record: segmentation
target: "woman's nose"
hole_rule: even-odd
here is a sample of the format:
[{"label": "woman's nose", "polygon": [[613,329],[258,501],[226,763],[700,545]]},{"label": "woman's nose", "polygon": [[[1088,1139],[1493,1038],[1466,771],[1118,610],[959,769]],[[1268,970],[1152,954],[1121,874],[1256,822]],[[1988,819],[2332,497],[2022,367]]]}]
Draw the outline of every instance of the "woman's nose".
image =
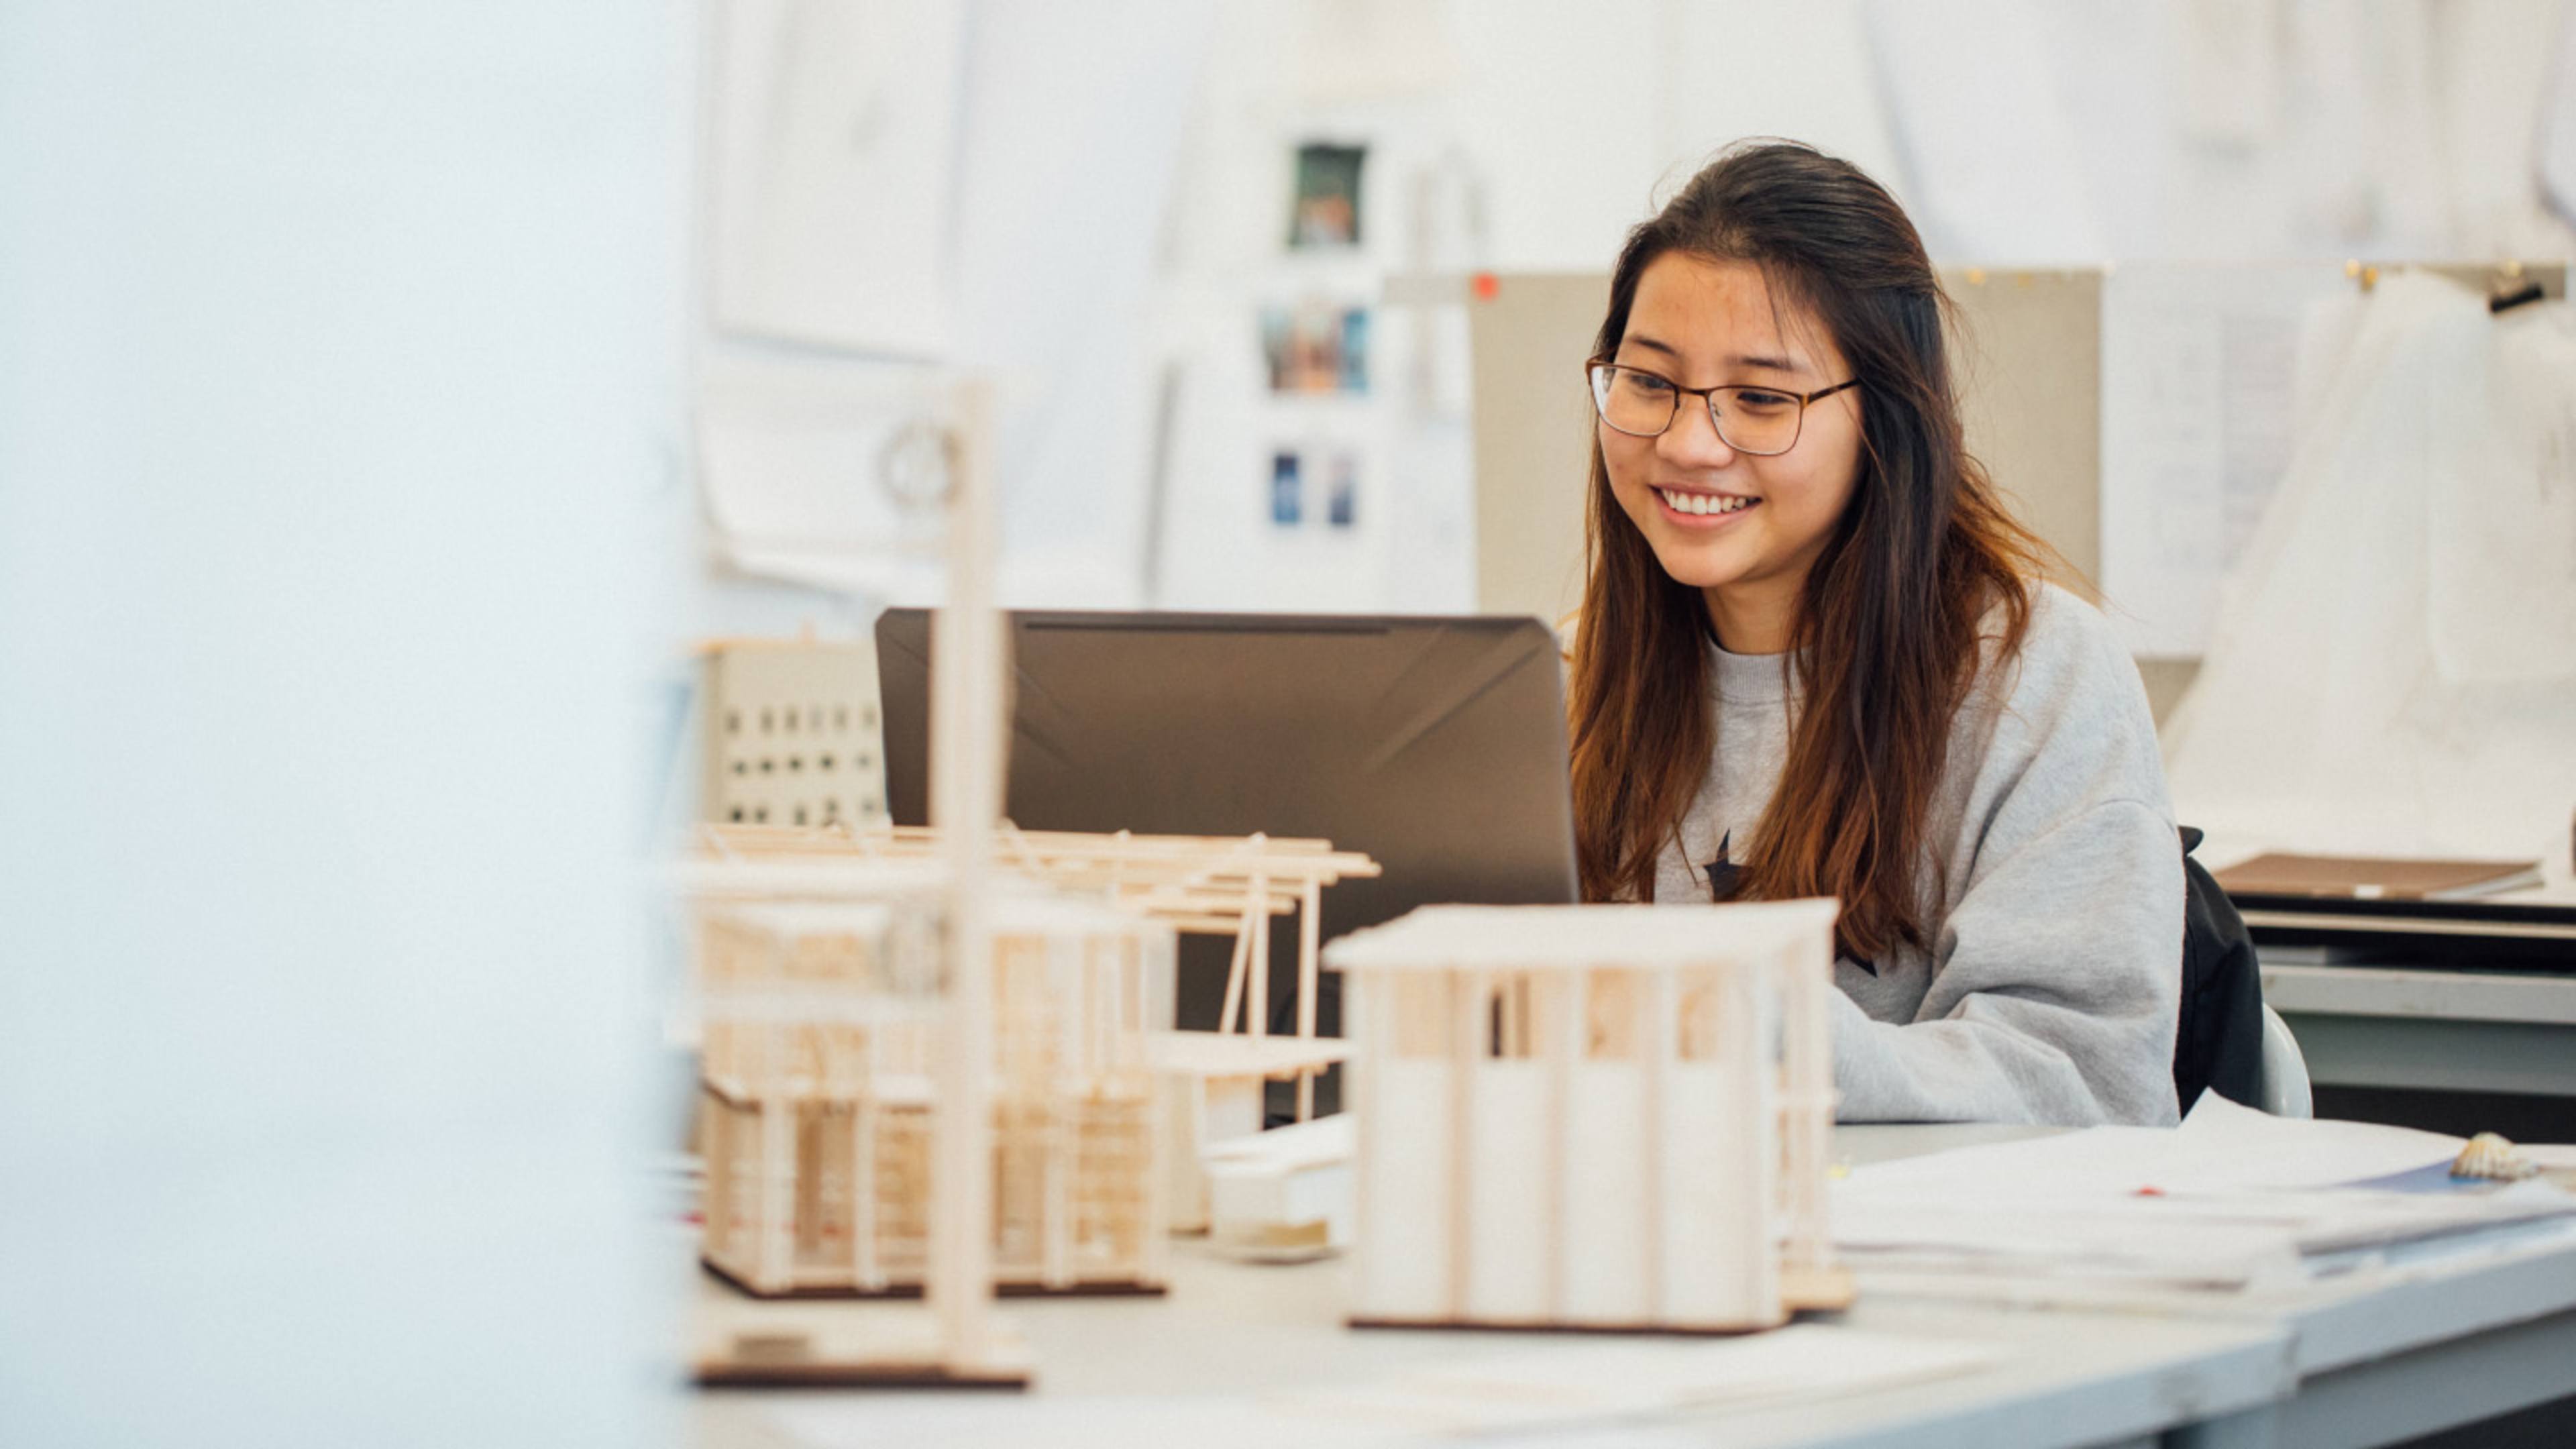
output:
[{"label": "woman's nose", "polygon": [[1714,414],[1705,398],[1684,398],[1670,426],[1657,439],[1658,450],[1668,461],[1697,468],[1718,468],[1734,461],[1735,451],[1716,429]]}]

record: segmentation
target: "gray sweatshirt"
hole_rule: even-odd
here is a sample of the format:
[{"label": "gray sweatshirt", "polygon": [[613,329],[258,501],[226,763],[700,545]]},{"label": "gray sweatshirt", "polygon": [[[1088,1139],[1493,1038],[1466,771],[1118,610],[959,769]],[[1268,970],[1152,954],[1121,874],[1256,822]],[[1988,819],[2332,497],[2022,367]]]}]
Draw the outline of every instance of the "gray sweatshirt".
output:
[{"label": "gray sweatshirt", "polygon": [[[1834,1051],[1841,1120],[2172,1124],[2178,1119],[2171,1069],[2176,1033],[2185,893],[2180,852],[2149,708],[2134,664],[2096,610],[2055,586],[2040,586],[2020,656],[1998,669],[1992,652],[1954,722],[1945,773],[1925,825],[1921,887],[1931,952],[1903,948],[1876,962],[1838,961]],[[1711,646],[1717,744],[1699,795],[1658,862],[1657,902],[1705,902],[1721,895],[1781,776],[1792,707],[1780,656],[1732,655]]]}]

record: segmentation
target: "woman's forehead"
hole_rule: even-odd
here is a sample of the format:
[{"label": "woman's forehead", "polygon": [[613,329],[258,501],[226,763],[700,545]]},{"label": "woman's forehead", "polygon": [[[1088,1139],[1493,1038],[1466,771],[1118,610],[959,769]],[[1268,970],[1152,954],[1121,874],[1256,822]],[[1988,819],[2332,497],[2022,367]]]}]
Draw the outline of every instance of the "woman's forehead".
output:
[{"label": "woman's forehead", "polygon": [[1644,355],[1706,368],[1759,367],[1815,374],[1838,369],[1839,354],[1824,326],[1802,302],[1771,283],[1760,267],[1750,261],[1713,259],[1669,251],[1653,260],[1641,274],[1623,336],[1623,347]]}]

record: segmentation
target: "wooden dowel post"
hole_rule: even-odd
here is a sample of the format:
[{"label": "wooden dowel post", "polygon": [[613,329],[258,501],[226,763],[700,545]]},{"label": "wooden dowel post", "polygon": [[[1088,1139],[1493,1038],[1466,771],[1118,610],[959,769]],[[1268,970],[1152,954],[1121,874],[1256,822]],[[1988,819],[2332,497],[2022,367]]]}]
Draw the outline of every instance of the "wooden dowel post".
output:
[{"label": "wooden dowel post", "polygon": [[[1316,1035],[1320,969],[1320,883],[1310,878],[1304,883],[1299,904],[1299,944],[1297,1036],[1309,1041]],[[1298,1074],[1296,1118],[1301,1123],[1312,1118],[1315,1089],[1315,1073],[1310,1070]]]},{"label": "wooden dowel post", "polygon": [[1267,1039],[1269,1024],[1270,909],[1266,875],[1255,874],[1249,891],[1246,917],[1252,931],[1248,1010],[1250,1035],[1256,1040]]},{"label": "wooden dowel post", "polygon": [[946,1037],[935,1121],[931,1261],[925,1293],[935,1311],[951,1367],[977,1367],[989,1357],[989,1305],[992,1294],[992,1105],[994,960],[990,886],[996,827],[1000,819],[1008,644],[994,592],[995,522],[988,454],[990,399],[982,382],[968,379],[956,387],[949,477],[947,606],[933,622],[931,812],[946,858]]},{"label": "wooden dowel post", "polygon": [[1267,930],[1266,920],[1256,926],[1252,909],[1248,905],[1236,928],[1236,936],[1230,964],[1224,1001],[1218,1024],[1219,1034],[1231,1034],[1237,1030],[1237,1013],[1244,994],[1246,976],[1249,968],[1252,934],[1255,929]]}]

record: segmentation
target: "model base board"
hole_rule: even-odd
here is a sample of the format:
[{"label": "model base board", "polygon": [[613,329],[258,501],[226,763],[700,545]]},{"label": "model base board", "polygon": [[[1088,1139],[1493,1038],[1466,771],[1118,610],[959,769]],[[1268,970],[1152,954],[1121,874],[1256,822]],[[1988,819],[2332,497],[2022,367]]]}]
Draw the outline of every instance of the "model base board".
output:
[{"label": "model base board", "polygon": [[773,1306],[732,1308],[711,1305],[703,1309],[690,1364],[691,1380],[705,1387],[841,1387],[1024,1390],[1032,1383],[1032,1360],[1023,1342],[997,1322],[987,1358],[969,1366],[942,1361],[937,1321],[927,1308],[907,1305],[853,1321],[847,1315],[801,1314]]},{"label": "model base board", "polygon": [[[857,1301],[918,1302],[924,1297],[924,1287],[920,1282],[896,1283],[873,1289],[850,1286],[845,1277],[837,1281],[815,1281],[784,1289],[762,1290],[714,1259],[701,1255],[700,1264],[707,1273],[743,1296],[764,1301]],[[1160,1297],[1168,1294],[1167,1284],[1129,1280],[1107,1280],[1053,1284],[1035,1279],[1013,1279],[997,1275],[994,1284],[995,1296],[1007,1298]]]}]

